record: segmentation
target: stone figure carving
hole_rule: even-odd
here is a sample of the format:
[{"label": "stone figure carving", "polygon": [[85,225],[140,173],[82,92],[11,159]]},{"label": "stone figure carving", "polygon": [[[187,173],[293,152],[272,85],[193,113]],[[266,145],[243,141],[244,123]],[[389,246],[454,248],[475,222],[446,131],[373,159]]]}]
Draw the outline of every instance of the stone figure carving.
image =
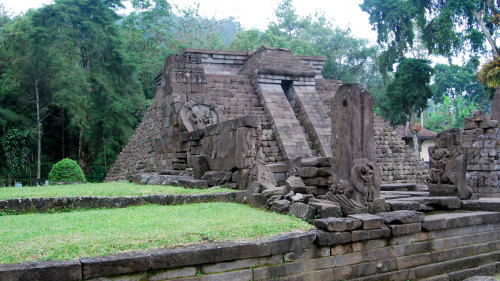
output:
[{"label": "stone figure carving", "polygon": [[466,185],[465,178],[467,167],[467,149],[461,147],[461,130],[458,128],[453,128],[438,134],[435,146],[429,148],[430,167],[429,178],[429,190],[431,195],[442,196],[447,196],[451,195],[458,196],[463,199],[469,199],[472,195],[472,190]]},{"label": "stone figure carving", "polygon": [[380,192],[381,178],[379,169],[375,163],[365,158],[355,159],[350,176],[350,182],[342,181],[337,181],[330,189],[326,196],[330,200],[339,203],[344,214],[349,215],[349,214],[364,213],[368,212],[373,209],[373,204],[380,196]]},{"label": "stone figure carving", "polygon": [[205,127],[219,123],[223,121],[222,111],[216,107],[216,106],[202,100],[190,100],[183,105],[181,109],[179,114],[180,124],[188,131],[192,131],[205,128]]},{"label": "stone figure carving", "polygon": [[375,213],[386,210],[384,200],[379,198],[381,179],[380,172],[375,161],[375,143],[373,121],[374,116],[371,96],[365,85],[347,83],[341,86],[338,90],[331,103],[331,112],[337,117],[332,119],[332,140],[331,145],[333,156],[332,166],[333,177],[332,184],[326,198],[339,204],[343,213],[347,215],[351,214],[371,212]]}]

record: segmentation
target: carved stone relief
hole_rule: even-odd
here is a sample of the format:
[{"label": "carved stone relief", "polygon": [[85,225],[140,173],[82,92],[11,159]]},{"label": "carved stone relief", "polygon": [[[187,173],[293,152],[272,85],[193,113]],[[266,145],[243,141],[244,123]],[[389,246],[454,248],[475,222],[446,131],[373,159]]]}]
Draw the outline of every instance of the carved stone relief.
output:
[{"label": "carved stone relief", "polygon": [[205,127],[219,123],[223,121],[223,116],[222,111],[215,106],[209,103],[202,100],[190,100],[184,104],[181,109],[179,115],[180,120],[179,124],[188,131],[192,131],[205,128]]}]

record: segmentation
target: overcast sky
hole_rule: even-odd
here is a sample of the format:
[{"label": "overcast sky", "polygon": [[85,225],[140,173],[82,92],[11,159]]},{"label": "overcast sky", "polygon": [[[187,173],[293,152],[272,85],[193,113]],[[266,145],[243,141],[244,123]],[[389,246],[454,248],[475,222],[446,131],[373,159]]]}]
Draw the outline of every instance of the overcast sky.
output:
[{"label": "overcast sky", "polygon": [[[278,4],[278,0],[247,0],[243,1],[233,0],[201,0],[197,1],[183,0],[166,0],[172,5],[182,8],[186,6],[194,5],[194,2],[199,3],[199,13],[204,17],[226,18],[231,16],[240,22],[245,29],[256,28],[264,30],[269,22],[275,20],[274,11]],[[323,12],[328,19],[338,26],[343,28],[350,27],[354,35],[361,38],[369,38],[374,44],[376,39],[376,32],[371,30],[371,26],[367,14],[361,11],[359,5],[363,0],[292,0],[297,12],[300,16],[313,15],[317,11]],[[38,8],[46,4],[52,3],[52,0],[2,0],[1,2],[10,10],[16,14],[27,10],[30,8]]]}]

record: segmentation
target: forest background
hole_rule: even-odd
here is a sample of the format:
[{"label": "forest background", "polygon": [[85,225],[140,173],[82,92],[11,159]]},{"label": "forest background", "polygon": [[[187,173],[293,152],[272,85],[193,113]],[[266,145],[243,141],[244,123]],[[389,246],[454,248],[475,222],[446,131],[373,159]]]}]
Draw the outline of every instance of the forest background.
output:
[{"label": "forest background", "polygon": [[[428,66],[429,81],[423,81],[429,95],[423,100],[425,104],[418,108],[426,128],[437,132],[450,128],[463,126],[463,119],[477,109],[489,111],[493,91],[476,82],[481,59],[489,53],[484,47],[469,51],[461,57],[462,65],[452,64],[451,57],[457,53],[447,53],[448,63],[432,63],[428,60],[432,52],[425,43],[415,39],[410,46],[399,53],[399,61],[393,60],[388,64],[388,39],[381,38],[375,46],[367,40],[353,36],[350,30],[338,27],[320,13],[303,17],[298,16],[291,0],[280,1],[275,11],[276,21],[270,22],[266,30],[244,29],[234,18],[218,19],[201,17],[196,5],[176,11],[164,0],[132,0],[132,12],[126,15],[116,14],[122,4],[120,0],[56,0],[55,3],[14,16],[0,5],[0,186],[20,181],[27,185],[37,178],[45,179],[53,164],[67,157],[77,160],[89,181],[96,182],[102,181],[121,150],[128,141],[155,95],[154,78],[161,72],[163,61],[169,54],[180,53],[186,48],[245,51],[252,51],[263,45],[290,49],[296,54],[327,57],[322,75],[326,78],[366,84],[374,97],[375,112],[395,125],[406,123],[410,115],[390,103],[391,95],[405,96],[404,91],[398,89],[396,82],[402,79],[395,66],[403,65],[401,58],[408,57]],[[411,31],[417,34],[424,31],[414,25]]]}]

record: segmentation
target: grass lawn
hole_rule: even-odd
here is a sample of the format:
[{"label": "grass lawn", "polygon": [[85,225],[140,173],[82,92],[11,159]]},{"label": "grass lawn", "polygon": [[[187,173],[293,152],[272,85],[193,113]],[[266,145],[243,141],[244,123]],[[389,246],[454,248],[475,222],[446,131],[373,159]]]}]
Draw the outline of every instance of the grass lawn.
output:
[{"label": "grass lawn", "polygon": [[92,183],[80,184],[43,186],[37,187],[12,187],[0,188],[0,200],[19,198],[48,197],[61,197],[84,196],[133,196],[155,194],[190,194],[213,193],[227,191],[235,191],[230,189],[193,189],[171,186],[149,185],[143,185],[127,182],[109,182],[105,183]]},{"label": "grass lawn", "polygon": [[101,256],[119,252],[157,248],[170,248],[194,243],[242,240],[254,239],[290,231],[312,229],[313,226],[297,218],[264,211],[244,205],[232,203],[204,203],[172,206],[149,205],[117,209],[84,210],[65,213],[44,213],[15,216],[0,216],[0,263],[4,264],[45,260],[68,260],[82,257]]}]

